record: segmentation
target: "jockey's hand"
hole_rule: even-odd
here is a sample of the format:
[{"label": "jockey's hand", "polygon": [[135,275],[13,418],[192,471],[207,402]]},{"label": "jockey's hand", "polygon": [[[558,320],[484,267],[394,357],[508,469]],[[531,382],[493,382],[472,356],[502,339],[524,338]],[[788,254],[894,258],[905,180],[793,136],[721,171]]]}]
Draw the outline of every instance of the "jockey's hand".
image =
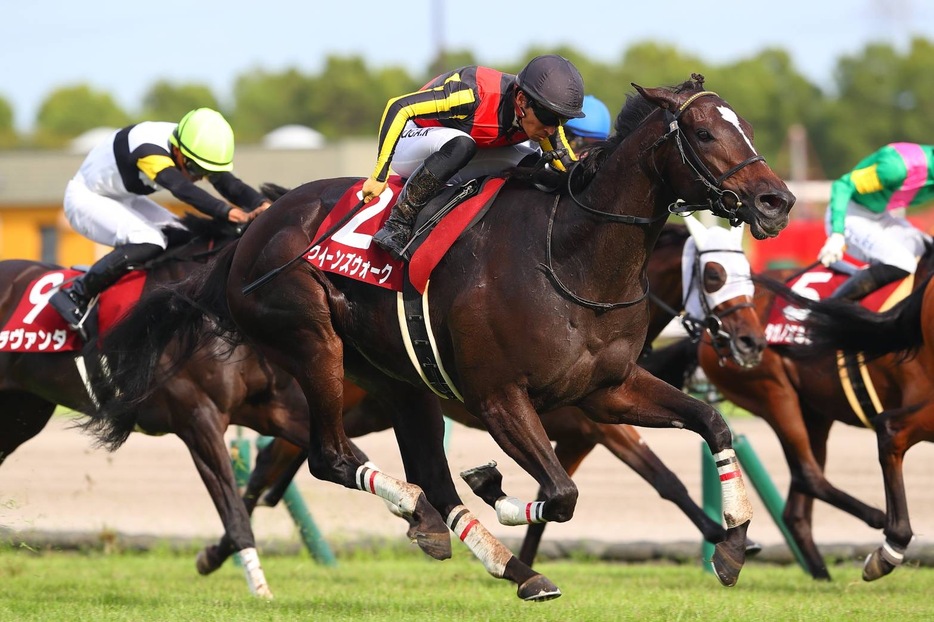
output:
[{"label": "jockey's hand", "polygon": [[260,214],[270,207],[272,203],[270,201],[266,201],[261,204],[249,212],[251,219],[254,219]]},{"label": "jockey's hand", "polygon": [[834,232],[827,239],[820,251],[818,257],[819,261],[826,267],[842,259],[846,249],[846,242],[843,234]]},{"label": "jockey's hand", "polygon": [[235,224],[244,224],[250,222],[255,217],[256,211],[252,212],[247,212],[238,207],[232,207],[227,216],[228,221]]},{"label": "jockey's hand", "polygon": [[387,181],[379,181],[373,177],[369,177],[364,183],[362,189],[362,198],[365,204],[366,203],[380,195],[384,191],[387,186]]},{"label": "jockey's hand", "polygon": [[570,156],[567,150],[561,148],[550,151],[544,152],[542,157],[549,161],[554,169],[564,172],[569,170],[574,161]]}]

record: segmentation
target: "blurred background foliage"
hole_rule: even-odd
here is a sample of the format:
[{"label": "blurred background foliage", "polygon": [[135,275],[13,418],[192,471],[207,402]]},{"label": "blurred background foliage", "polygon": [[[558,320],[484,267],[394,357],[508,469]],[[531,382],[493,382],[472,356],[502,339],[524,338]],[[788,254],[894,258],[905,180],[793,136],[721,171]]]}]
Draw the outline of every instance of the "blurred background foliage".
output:
[{"label": "blurred background foliage", "polygon": [[[533,47],[510,65],[496,65],[498,69],[516,73],[531,56],[556,52],[569,58],[580,68],[588,92],[602,99],[613,111],[621,108],[633,82],[646,86],[675,85],[697,72],[706,75],[707,87],[723,96],[755,126],[757,146],[777,171],[788,174],[788,130],[796,125],[805,129],[811,153],[809,179],[837,177],[878,146],[893,141],[934,142],[934,42],[917,37],[904,53],[887,44],[868,44],[854,55],[838,57],[830,84],[814,84],[795,67],[787,50],[771,48],[729,64],[711,64],[672,45],[644,41],[629,47],[616,62],[596,62],[571,47]],[[418,76],[399,66],[370,67],[360,56],[329,56],[320,71],[311,75],[293,67],[276,73],[257,68],[239,75],[231,87],[231,101],[223,101],[205,85],[160,80],[147,89],[137,110],[122,110],[112,95],[85,84],[63,85],[50,92],[42,103],[29,135],[18,134],[13,123],[14,111],[0,92],[0,148],[59,148],[86,131],[101,126],[117,127],[140,120],[176,120],[193,107],[210,106],[225,112],[235,129],[239,144],[257,143],[267,133],[286,124],[307,125],[330,139],[373,136],[388,99],[417,89],[437,73],[465,65],[484,62],[465,49],[441,54]]]}]

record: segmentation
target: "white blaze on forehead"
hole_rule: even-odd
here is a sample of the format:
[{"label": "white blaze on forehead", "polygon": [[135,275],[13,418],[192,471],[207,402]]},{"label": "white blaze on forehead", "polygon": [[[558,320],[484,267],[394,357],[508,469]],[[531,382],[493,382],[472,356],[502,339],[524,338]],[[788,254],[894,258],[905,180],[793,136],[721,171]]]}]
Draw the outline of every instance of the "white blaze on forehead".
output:
[{"label": "white blaze on forehead", "polygon": [[737,114],[730,108],[723,106],[718,106],[717,109],[725,120],[735,126],[740,133],[747,144],[754,153],[757,153],[751,142],[744,132],[740,124]]}]

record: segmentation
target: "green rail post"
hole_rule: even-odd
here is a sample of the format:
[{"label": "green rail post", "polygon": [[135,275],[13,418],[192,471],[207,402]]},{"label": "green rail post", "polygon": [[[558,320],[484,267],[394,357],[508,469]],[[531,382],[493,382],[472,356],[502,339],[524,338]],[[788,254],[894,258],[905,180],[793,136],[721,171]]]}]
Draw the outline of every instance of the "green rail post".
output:
[{"label": "green rail post", "polygon": [[[242,428],[238,426],[236,438],[232,439],[230,443],[230,458],[233,469],[235,481],[241,495],[248,481],[251,470],[251,455],[249,439],[244,438]],[[241,564],[239,556],[235,555],[233,559],[235,565],[240,566]]]},{"label": "green rail post", "polygon": [[231,452],[230,450],[231,461],[237,486],[242,490],[246,486],[251,470],[251,460],[250,443],[248,439],[243,436],[242,429],[238,427],[236,438],[232,439],[230,443]]},{"label": "green rail post", "polygon": [[[722,504],[721,489],[716,464],[706,442],[701,442],[702,500],[702,506],[705,513],[718,524],[722,524]],[[706,572],[713,573],[713,567],[706,561],[712,559],[715,545],[703,539],[702,544],[702,552],[703,568]]]},{"label": "green rail post", "polygon": [[[338,564],[333,553],[313,519],[295,483],[291,481],[283,495],[282,499],[293,520],[299,528],[300,535],[306,548],[318,563],[328,566],[334,566]],[[256,444],[257,449],[261,450],[274,440],[267,436],[257,437]]]},{"label": "green rail post", "polygon": [[797,561],[804,570],[808,571],[806,561],[801,551],[792,537],[783,519],[785,502],[745,435],[734,435],[733,442],[733,448],[741,465],[772,517]]}]

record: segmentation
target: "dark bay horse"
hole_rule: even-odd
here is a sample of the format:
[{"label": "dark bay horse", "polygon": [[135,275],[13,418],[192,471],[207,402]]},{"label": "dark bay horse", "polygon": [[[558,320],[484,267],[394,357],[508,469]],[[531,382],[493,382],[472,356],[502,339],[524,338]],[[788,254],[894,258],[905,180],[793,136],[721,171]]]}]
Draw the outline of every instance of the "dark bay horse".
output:
[{"label": "dark bay horse", "polygon": [[[687,270],[682,271],[682,259],[689,236],[687,226],[666,224],[647,264],[651,296],[650,323],[645,343],[652,343],[672,317],[679,314],[697,339],[704,330],[719,344],[720,355],[748,368],[757,365],[765,347],[763,329],[752,303],[753,286],[748,260],[742,250],[743,226],[727,230],[717,227],[709,230],[691,215],[685,218],[694,241],[687,245]],[[555,452],[563,468],[572,476],[585,458],[600,444],[652,485],[663,498],[677,504],[711,544],[724,540],[725,528],[711,519],[691,498],[681,480],[654,454],[633,426],[595,423],[577,408],[569,407],[542,414],[542,423],[549,438],[555,443]],[[275,439],[259,452],[243,498],[250,512],[258,502],[270,507],[277,503],[300,466],[307,458],[307,453],[284,439]],[[344,431],[352,438],[390,428],[391,416],[375,399],[371,399],[348,381],[344,383]],[[639,365],[678,388],[684,384],[684,369],[697,358],[690,343],[644,354]],[[518,558],[531,566],[538,550],[546,523],[529,524]],[[482,429],[482,424],[457,401],[445,400],[441,405],[446,416],[463,425]],[[218,551],[230,549],[222,539]],[[683,286],[683,275],[687,275],[688,288]]]},{"label": "dark bay horse", "polygon": [[[745,536],[751,511],[733,449],[730,430],[717,411],[661,381],[636,365],[648,324],[644,267],[670,210],[712,209],[736,223],[746,222],[757,239],[777,235],[786,224],[795,198],[752,147],[750,125],[697,77],[676,88],[637,88],[617,118],[615,137],[591,151],[566,192],[548,195],[517,179],[506,183],[485,218],[459,238],[433,273],[429,309],[438,360],[470,413],[480,419],[499,446],[540,484],[543,501],[525,504],[498,491],[495,475],[488,469],[466,474],[479,496],[507,499],[496,507],[500,521],[510,524],[571,519],[578,491],[558,460],[537,414],[574,404],[596,422],[690,429],[702,436],[719,462],[727,538],[717,545],[711,562],[721,583],[734,586],[745,559]],[[516,583],[520,598],[533,600],[557,597],[559,588],[516,558],[484,528],[457,496],[443,449],[443,423],[439,400],[409,363],[397,319],[396,293],[325,272],[297,259],[304,256],[329,208],[360,180],[343,178],[315,181],[288,192],[258,218],[240,240],[185,283],[143,299],[127,320],[146,318],[148,347],[178,338],[174,355],[183,359],[205,339],[205,320],[232,321],[228,326],[297,379],[308,402],[311,419],[309,467],[314,476],[377,495],[399,507],[414,524],[415,540],[428,555],[442,560],[451,554],[450,527],[482,562],[489,573]],[[351,449],[342,421],[344,375],[389,406],[408,482],[364,465]],[[143,360],[129,352],[111,362],[117,383],[151,374]],[[247,294],[242,289],[274,273],[276,280]],[[121,409],[119,398],[104,407]]]},{"label": "dark bay horse", "polygon": [[[766,420],[775,431],[783,449],[790,472],[791,480],[783,519],[806,560],[807,570],[817,579],[831,578],[811,532],[813,500],[817,498],[858,518],[871,527],[883,529],[887,541],[866,559],[862,577],[869,582],[889,573],[903,560],[904,552],[912,537],[902,475],[902,458],[909,447],[920,441],[934,439],[934,391],[929,344],[917,358],[905,361],[900,354],[880,355],[920,343],[922,329],[930,332],[930,322],[918,315],[926,291],[922,283],[905,302],[878,316],[849,301],[824,300],[818,304],[774,283],[783,283],[794,271],[768,271],[756,289],[756,307],[764,324],[778,294],[810,309],[808,335],[812,343],[797,345],[769,345],[759,366],[744,371],[731,364],[722,367],[709,347],[702,344],[698,352],[703,371],[728,400]],[[829,431],[834,421],[874,430],[878,440],[878,458],[882,466],[887,507],[885,514],[833,486],[824,475]],[[879,412],[857,413],[840,380],[836,349],[868,352],[865,368],[879,401]],[[934,253],[929,249],[920,262],[915,283],[934,272]]]},{"label": "dark bay horse", "polygon": [[[264,434],[281,436],[299,444],[308,442],[307,404],[294,379],[261,360],[252,349],[242,346],[221,357],[219,346],[193,358],[173,370],[168,380],[127,417],[127,427],[155,435],[174,433],[185,443],[219,514],[232,552],[240,556],[251,592],[264,597],[272,596],[257,556],[250,519],[240,499],[224,437],[228,425],[244,425]],[[58,404],[88,415],[96,409],[75,363],[78,352],[34,353],[0,352],[0,463],[45,427]],[[186,217],[184,221],[193,234],[190,240],[173,247],[150,265],[144,292],[181,278],[239,235],[229,227],[199,218]],[[0,261],[0,318],[5,324],[27,286],[39,275],[60,267],[26,260]],[[200,573],[212,571],[210,560],[201,555],[197,563]]]}]

